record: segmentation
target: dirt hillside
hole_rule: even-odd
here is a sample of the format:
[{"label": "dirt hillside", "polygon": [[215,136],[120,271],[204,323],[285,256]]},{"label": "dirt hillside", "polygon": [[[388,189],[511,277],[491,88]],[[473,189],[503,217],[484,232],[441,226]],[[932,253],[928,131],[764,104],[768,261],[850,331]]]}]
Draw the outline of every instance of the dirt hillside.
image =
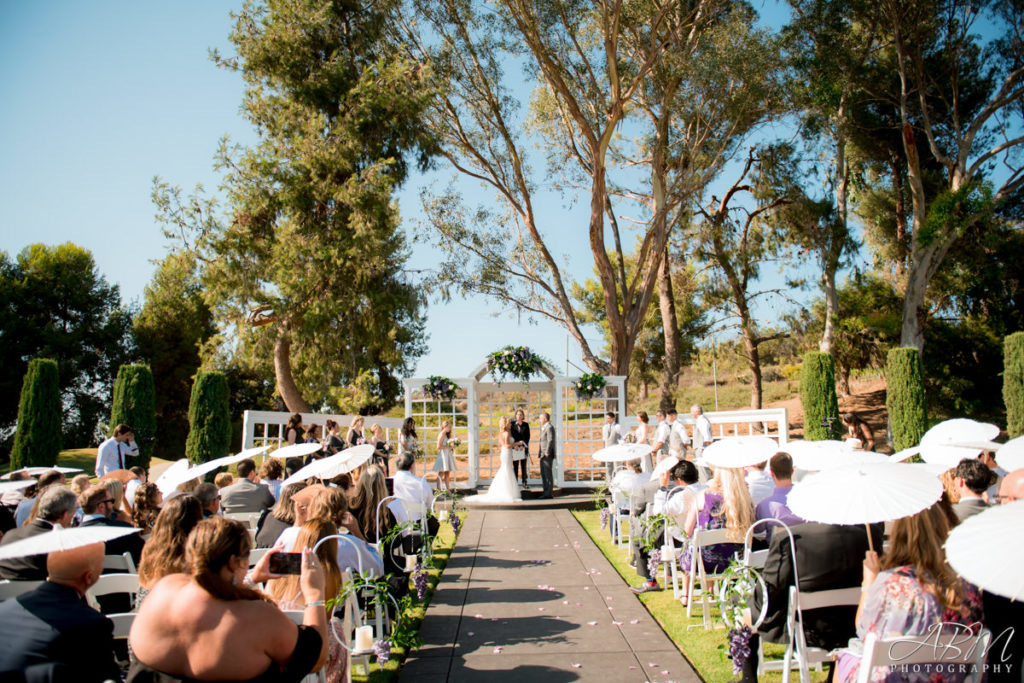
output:
[{"label": "dirt hillside", "polygon": [[[840,412],[855,412],[868,423],[876,442],[876,450],[887,453],[886,436],[887,419],[886,400],[886,385],[884,379],[873,379],[862,381],[851,381],[852,395],[839,398]],[[803,438],[803,414],[799,396],[790,399],[765,404],[765,408],[786,408],[789,422],[789,433],[791,438]]]}]

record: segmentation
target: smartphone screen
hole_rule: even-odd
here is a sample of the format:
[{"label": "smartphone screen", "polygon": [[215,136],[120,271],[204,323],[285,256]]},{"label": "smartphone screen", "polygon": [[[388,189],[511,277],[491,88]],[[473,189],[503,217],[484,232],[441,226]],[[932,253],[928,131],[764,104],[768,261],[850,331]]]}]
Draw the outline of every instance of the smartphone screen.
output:
[{"label": "smartphone screen", "polygon": [[301,565],[302,553],[292,553],[278,552],[270,556],[269,570],[271,574],[292,575],[297,575],[301,573]]}]

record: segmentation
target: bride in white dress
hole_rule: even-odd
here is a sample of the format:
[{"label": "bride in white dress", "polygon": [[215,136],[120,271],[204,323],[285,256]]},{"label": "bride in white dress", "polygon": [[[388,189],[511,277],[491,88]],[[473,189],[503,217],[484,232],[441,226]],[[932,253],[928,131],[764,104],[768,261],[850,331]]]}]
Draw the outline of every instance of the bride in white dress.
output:
[{"label": "bride in white dress", "polygon": [[515,478],[512,466],[512,453],[511,420],[502,416],[500,424],[499,441],[501,446],[500,455],[500,467],[493,477],[491,485],[486,493],[471,497],[481,501],[496,503],[503,503],[520,502],[522,498],[519,484]]}]

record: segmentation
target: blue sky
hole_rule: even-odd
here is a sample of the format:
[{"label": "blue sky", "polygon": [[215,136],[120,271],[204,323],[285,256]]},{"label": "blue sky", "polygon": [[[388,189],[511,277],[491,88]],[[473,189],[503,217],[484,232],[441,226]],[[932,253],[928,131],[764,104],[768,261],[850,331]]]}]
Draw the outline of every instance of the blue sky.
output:
[{"label": "blue sky", "polygon": [[[156,175],[189,191],[198,181],[214,191],[219,183],[211,164],[219,139],[226,134],[242,144],[255,140],[250,126],[238,113],[243,87],[238,75],[216,68],[207,56],[210,47],[232,52],[227,39],[232,23],[228,10],[240,4],[181,0],[169,3],[56,1],[0,3],[0,134],[0,249],[13,255],[32,242],[55,244],[70,240],[91,250],[103,275],[120,286],[123,299],[141,301],[143,289],[168,245],[156,223],[150,197],[152,178]],[[418,362],[417,374],[464,375],[488,353],[506,343],[527,344],[564,369],[567,333],[554,323],[534,323],[500,311],[492,301],[473,299],[431,305],[428,312],[429,353]],[[587,277],[593,266],[585,236],[586,215],[564,207],[558,197],[547,197],[542,204],[550,225],[566,225],[552,240],[553,251],[566,256],[576,277]],[[419,217],[419,189],[437,179],[443,182],[452,174],[443,169],[427,177],[414,177],[398,197],[404,221]],[[437,256],[421,244],[415,248],[411,267],[428,267]],[[487,202],[491,195],[465,183],[465,193]],[[570,342],[569,360],[581,365],[579,349]],[[595,352],[601,348],[598,331],[587,332]]]}]

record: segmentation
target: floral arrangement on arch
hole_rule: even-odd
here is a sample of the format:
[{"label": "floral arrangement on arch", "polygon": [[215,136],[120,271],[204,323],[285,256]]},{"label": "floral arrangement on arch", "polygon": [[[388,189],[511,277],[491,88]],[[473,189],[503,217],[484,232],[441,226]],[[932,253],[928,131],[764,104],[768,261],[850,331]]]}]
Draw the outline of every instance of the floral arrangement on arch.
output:
[{"label": "floral arrangement on arch", "polygon": [[439,376],[430,376],[427,383],[423,385],[422,389],[424,393],[436,401],[446,400],[450,401],[455,399],[459,386],[448,378]]},{"label": "floral arrangement on arch", "polygon": [[574,387],[576,394],[580,399],[587,400],[600,395],[606,386],[606,381],[603,375],[595,373],[588,373],[583,375],[575,382]]},{"label": "floral arrangement on arch", "polygon": [[543,368],[543,360],[526,346],[515,347],[507,346],[489,354],[487,360],[488,370],[499,383],[507,377],[517,378],[524,382],[528,380],[531,375]]}]

